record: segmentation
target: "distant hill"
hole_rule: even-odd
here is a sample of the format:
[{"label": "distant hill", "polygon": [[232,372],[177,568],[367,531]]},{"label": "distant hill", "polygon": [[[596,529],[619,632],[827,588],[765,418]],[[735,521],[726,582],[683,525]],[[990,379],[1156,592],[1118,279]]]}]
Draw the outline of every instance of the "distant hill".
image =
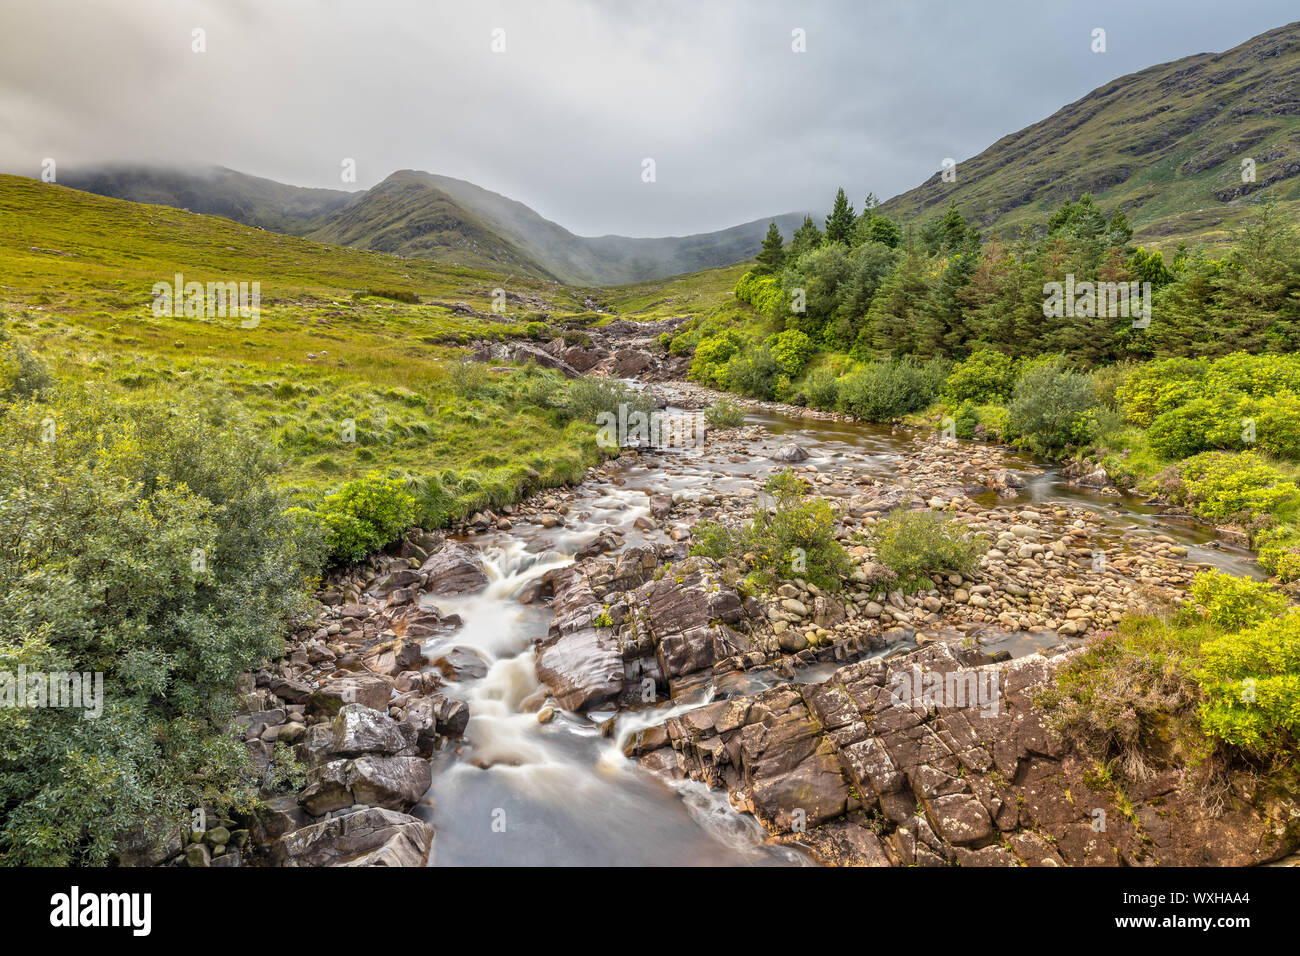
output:
[{"label": "distant hill", "polygon": [[[958,163],[956,183],[943,183],[938,172],[921,185],[882,204],[881,213],[895,218],[927,220],[941,214],[951,200],[986,232],[1008,235],[1029,219],[1039,219],[1062,201],[1090,191],[1108,208],[1124,208],[1139,240],[1148,243],[1187,237],[1220,240],[1252,204],[1269,195],[1293,207],[1300,218],[1300,21],[1265,33],[1223,53],[1191,56],[1119,78],[1039,122],[1003,138],[973,158]],[[1257,181],[1242,183],[1241,160],[1254,159]]]},{"label": "distant hill", "polygon": [[68,172],[59,177],[63,185],[111,197],[188,209],[319,241],[583,285],[614,285],[646,281],[732,264],[754,256],[772,220],[789,236],[805,214],[793,213],[756,220],[716,232],[677,237],[637,238],[619,236],[579,237],[523,204],[465,181],[424,172],[400,170],[370,190],[354,192],[296,187],[222,168],[184,169],[118,165],[99,169]]},{"label": "distant hill", "polygon": [[184,209],[197,213],[222,216],[244,224],[290,234],[304,234],[355,198],[359,193],[341,190],[296,187],[214,166],[184,170],[168,167],[132,164],[116,164],[88,170],[60,171],[59,184],[105,196]]}]

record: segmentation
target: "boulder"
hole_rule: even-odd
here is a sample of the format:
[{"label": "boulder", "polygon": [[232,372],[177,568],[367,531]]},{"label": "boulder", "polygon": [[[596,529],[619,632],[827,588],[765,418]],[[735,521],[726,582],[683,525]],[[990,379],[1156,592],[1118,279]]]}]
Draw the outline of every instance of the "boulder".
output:
[{"label": "boulder", "polygon": [[771,460],[784,463],[791,463],[800,462],[806,460],[809,456],[806,450],[797,444],[793,443],[788,443],[779,448],[769,456]]},{"label": "boulder", "polygon": [[385,808],[367,808],[331,818],[284,835],[272,847],[271,861],[278,866],[421,866],[426,865],[433,840],[433,829],[423,820]]},{"label": "boulder", "polygon": [[421,574],[426,575],[428,593],[438,595],[473,593],[486,586],[489,578],[477,550],[451,541],[429,557],[420,568]]}]

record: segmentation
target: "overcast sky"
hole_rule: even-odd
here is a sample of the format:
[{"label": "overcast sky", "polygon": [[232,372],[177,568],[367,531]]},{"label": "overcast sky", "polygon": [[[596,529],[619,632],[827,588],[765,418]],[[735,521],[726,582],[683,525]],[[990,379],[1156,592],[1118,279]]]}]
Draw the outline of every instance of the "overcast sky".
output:
[{"label": "overcast sky", "polygon": [[[922,182],[947,156],[962,160],[1116,77],[1194,53],[1223,50],[1298,17],[1295,0],[1050,0],[849,0],[513,0],[0,0],[0,170],[38,177],[45,156],[68,168],[117,159],[218,164],[293,184],[353,188],[374,185],[396,169],[415,168],[460,177],[515,198],[579,234],[664,235],[705,231],[784,211],[828,209],[836,186],[843,185],[857,208],[868,190],[886,198]],[[341,161],[356,159],[357,185],[340,183]],[[1092,53],[1092,30],[1106,29],[1106,53]],[[656,182],[642,183],[643,159],[654,158]],[[794,29],[806,31],[806,53],[791,50]],[[206,53],[193,52],[195,28],[205,30]],[[505,52],[492,51],[493,30],[504,30]]]}]

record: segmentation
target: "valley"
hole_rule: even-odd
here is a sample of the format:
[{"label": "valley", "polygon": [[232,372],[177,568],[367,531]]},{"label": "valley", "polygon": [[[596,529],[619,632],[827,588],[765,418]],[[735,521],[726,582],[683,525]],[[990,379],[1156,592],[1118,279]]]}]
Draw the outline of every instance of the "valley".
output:
[{"label": "valley", "polygon": [[683,237],[578,236],[519,202],[459,178],[402,168],[367,190],[300,188],[219,167],[119,164],[62,173],[57,182],[0,174],[0,673],[101,677],[99,711],[0,701],[0,864],[202,868],[543,866],[1216,867],[1295,865],[1300,844],[1300,193],[1296,146],[1300,25],[1288,24],[1222,53],[1193,56],[1122,77],[910,191],[859,207],[842,187],[819,213],[795,212]]}]

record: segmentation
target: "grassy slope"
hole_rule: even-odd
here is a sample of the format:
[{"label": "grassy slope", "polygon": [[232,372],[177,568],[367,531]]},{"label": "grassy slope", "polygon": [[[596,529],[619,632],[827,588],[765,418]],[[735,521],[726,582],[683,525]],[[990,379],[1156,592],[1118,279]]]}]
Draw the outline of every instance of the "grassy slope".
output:
[{"label": "grassy slope", "polygon": [[[1135,226],[1137,241],[1158,247],[1175,245],[1180,237],[1222,242],[1255,202],[1272,195],[1300,215],[1300,22],[1265,33],[1225,53],[1192,56],[1122,77],[1028,128],[1004,137],[978,155],[957,165],[957,182],[947,185],[936,173],[926,183],[882,204],[882,213],[905,220],[935,218],[952,201],[982,228],[1000,235],[1014,234],[1021,224],[1041,218],[1062,201],[1091,190],[1107,208],[1124,208]],[[1250,156],[1257,162],[1255,185],[1241,183],[1240,160]]]},{"label": "grassy slope", "polygon": [[[550,477],[560,477],[596,456],[591,428],[560,425],[525,403],[497,397],[466,398],[452,390],[461,375],[456,339],[520,334],[525,314],[490,315],[491,293],[503,280],[496,274],[320,244],[173,209],[128,203],[13,176],[0,176],[0,306],[12,331],[28,341],[56,372],[121,388],[194,388],[249,409],[288,454],[287,481],[306,487],[330,484],[373,467],[408,466],[426,473],[448,468],[484,471],[522,462]],[[260,281],[263,308],[258,328],[241,328],[238,318],[155,318],[151,287],[178,272],[191,281]],[[561,314],[584,311],[572,292],[552,283],[513,278],[508,288]],[[418,292],[419,306],[352,294],[370,288]],[[341,422],[348,417],[357,421],[357,442],[341,443]],[[466,302],[478,315],[456,314],[450,306]]]}]

